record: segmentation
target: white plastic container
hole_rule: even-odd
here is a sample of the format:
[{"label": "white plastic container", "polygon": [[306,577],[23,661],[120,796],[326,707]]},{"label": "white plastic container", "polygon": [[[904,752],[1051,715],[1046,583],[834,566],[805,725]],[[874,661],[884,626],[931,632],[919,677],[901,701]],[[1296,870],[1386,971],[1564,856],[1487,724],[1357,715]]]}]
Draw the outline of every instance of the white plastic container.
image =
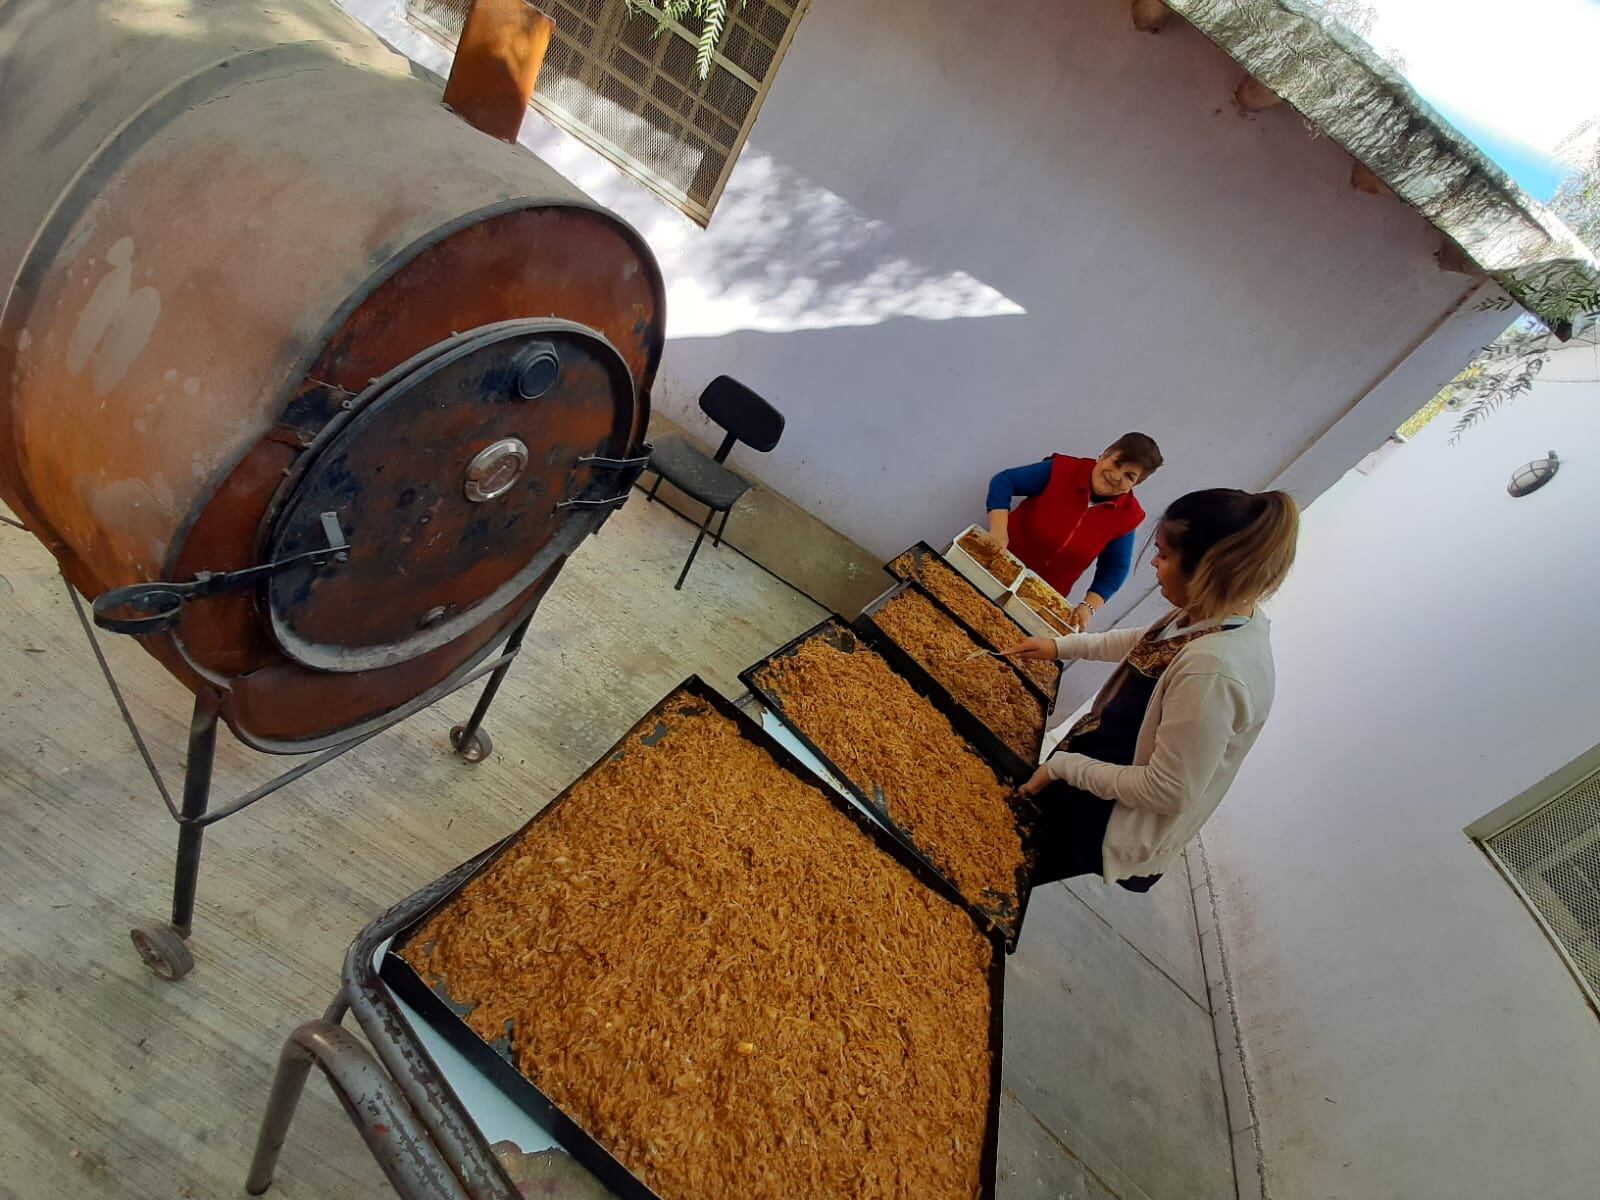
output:
[{"label": "white plastic container", "polygon": [[[1015,587],[1007,596],[1002,606],[1004,611],[1032,634],[1052,638],[1066,635],[1064,631],[1056,628],[1023,601],[1019,593],[1024,582],[1029,579],[1036,581],[1038,585],[1055,597],[1060,595],[1033,572],[1028,570],[1015,581]],[[1071,603],[1062,598],[1062,603],[1070,609]]]},{"label": "white plastic container", "polygon": [[[1001,603],[1003,597],[1011,590],[1007,585],[991,574],[960,546],[960,539],[974,532],[981,534],[988,532],[973,524],[959,532],[942,555],[950,566],[974,584],[986,598]],[[1018,583],[1026,571],[1021,561],[1006,552],[1005,557],[1019,568]]]}]

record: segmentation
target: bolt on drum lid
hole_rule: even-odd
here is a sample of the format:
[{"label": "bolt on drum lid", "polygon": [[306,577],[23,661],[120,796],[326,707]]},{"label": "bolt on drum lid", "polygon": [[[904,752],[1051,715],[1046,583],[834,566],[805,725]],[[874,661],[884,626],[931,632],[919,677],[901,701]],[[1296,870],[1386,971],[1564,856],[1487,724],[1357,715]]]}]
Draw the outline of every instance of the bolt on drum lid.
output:
[{"label": "bolt on drum lid", "polygon": [[587,481],[580,456],[623,454],[633,418],[633,382],[620,356],[598,333],[584,327],[550,320],[509,322],[461,336],[420,356],[363,396],[351,418],[317,446],[280,511],[268,540],[271,559],[285,558],[316,542],[321,512],[335,512],[348,538],[350,561],[333,571],[290,571],[271,580],[266,589],[273,636],[290,657],[320,670],[350,672],[380,668],[413,659],[464,634],[520,595],[568,550],[557,534],[564,523],[585,518],[557,507]]}]

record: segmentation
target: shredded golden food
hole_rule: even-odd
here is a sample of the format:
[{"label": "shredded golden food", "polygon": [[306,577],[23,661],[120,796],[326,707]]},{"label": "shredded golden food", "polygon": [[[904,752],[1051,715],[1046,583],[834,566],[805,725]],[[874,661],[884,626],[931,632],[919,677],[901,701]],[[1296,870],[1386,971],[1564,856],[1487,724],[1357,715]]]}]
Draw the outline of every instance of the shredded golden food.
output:
[{"label": "shredded golden food", "polygon": [[1077,631],[1073,619],[1073,609],[1059,594],[1034,577],[1029,577],[1018,590],[1017,594],[1024,604],[1064,636]]},{"label": "shredded golden food", "polygon": [[464,1019],[486,1041],[508,1036],[518,1069],[664,1200],[790,1200],[794,1197],[969,1200],[979,1195],[991,1073],[989,972],[994,951],[967,914],[917,881],[820,794],[739,733],[733,722],[682,696],[634,733],[408,941],[401,954],[427,980],[470,1011]]},{"label": "shredded golden food", "polygon": [[[889,563],[890,572],[899,578],[914,578],[936,598],[980,636],[991,648],[1004,651],[1027,637],[1018,626],[969,582],[942,561],[930,558],[920,561],[915,551],[907,551]],[[1028,660],[1015,663],[1050,696],[1055,696],[1059,683],[1060,668],[1057,662]]]},{"label": "shredded golden food", "polygon": [[978,533],[973,531],[958,539],[958,545],[986,571],[1006,587],[1010,587],[1024,569],[1020,561],[1008,552],[991,544]]},{"label": "shredded golden food", "polygon": [[1007,788],[952,727],[948,719],[877,654],[863,645],[849,653],[813,636],[791,656],[774,660],[762,669],[757,681],[780,701],[784,715],[865,795],[881,799],[889,817],[970,902],[984,909],[1009,933],[1014,932],[1018,871],[1025,859]]},{"label": "shredded golden food", "polygon": [[873,621],[960,703],[1027,763],[1037,761],[1045,718],[1045,706],[1008,665],[993,656],[922,594],[908,590],[890,600],[871,616]]}]

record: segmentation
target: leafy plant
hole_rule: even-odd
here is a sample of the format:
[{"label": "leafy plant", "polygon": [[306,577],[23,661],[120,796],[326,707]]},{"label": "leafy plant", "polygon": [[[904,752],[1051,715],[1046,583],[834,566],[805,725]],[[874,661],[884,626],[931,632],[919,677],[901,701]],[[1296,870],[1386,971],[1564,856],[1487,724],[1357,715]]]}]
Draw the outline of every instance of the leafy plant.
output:
[{"label": "leafy plant", "polygon": [[731,11],[743,5],[743,0],[658,0],[657,4],[649,0],[625,0],[630,11],[646,13],[657,20],[657,37],[676,24],[692,29],[692,22],[698,22],[700,27],[696,40],[696,67],[699,78],[706,79],[709,75],[715,54],[724,34]]},{"label": "leafy plant", "polygon": [[[1559,331],[1563,338],[1532,317],[1524,316],[1474,358],[1465,370],[1445,388],[1446,406],[1459,414],[1450,439],[1452,444],[1508,402],[1530,392],[1544,366],[1565,338],[1590,338],[1600,329],[1600,286],[1574,272],[1562,293],[1565,308],[1576,314],[1569,327]],[[1593,247],[1600,242],[1600,118],[1592,118],[1579,125],[1557,149],[1578,160],[1577,170],[1559,187],[1549,206],[1583,242]],[[1512,311],[1515,307],[1513,300],[1503,296],[1479,302],[1478,311]],[[1587,142],[1587,151],[1578,152]]]},{"label": "leafy plant", "polygon": [[1600,246],[1600,115],[1584,121],[1555,147],[1556,156],[1577,159],[1579,168],[1559,186],[1551,202],[1551,207],[1583,242],[1591,247]]},{"label": "leafy plant", "polygon": [[[1454,445],[1463,434],[1506,404],[1531,391],[1538,376],[1562,341],[1535,318],[1524,317],[1478,354],[1461,374],[1447,386],[1446,406],[1459,414],[1450,439]],[[1587,337],[1600,328],[1600,289],[1590,287],[1584,305],[1586,310],[1574,325],[1572,338]],[[1479,303],[1479,311],[1506,310],[1512,303],[1501,297]]]}]

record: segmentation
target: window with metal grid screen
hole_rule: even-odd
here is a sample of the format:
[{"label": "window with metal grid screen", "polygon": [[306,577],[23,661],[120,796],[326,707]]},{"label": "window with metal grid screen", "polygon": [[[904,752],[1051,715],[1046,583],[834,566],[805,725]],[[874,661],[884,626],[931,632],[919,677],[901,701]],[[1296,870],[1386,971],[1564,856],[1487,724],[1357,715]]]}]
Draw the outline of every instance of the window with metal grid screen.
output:
[{"label": "window with metal grid screen", "polygon": [[[537,83],[532,106],[701,223],[708,222],[808,0],[746,0],[731,12],[708,78],[697,77],[695,34],[675,23],[658,34],[658,20],[647,3],[630,9],[624,0],[538,0],[538,6],[556,25]],[[460,35],[471,0],[407,0],[407,16],[425,31],[453,48]]]},{"label": "window with metal grid screen", "polygon": [[1598,771],[1507,828],[1482,839],[1494,860],[1517,885],[1593,999],[1600,998],[1600,775]]}]

